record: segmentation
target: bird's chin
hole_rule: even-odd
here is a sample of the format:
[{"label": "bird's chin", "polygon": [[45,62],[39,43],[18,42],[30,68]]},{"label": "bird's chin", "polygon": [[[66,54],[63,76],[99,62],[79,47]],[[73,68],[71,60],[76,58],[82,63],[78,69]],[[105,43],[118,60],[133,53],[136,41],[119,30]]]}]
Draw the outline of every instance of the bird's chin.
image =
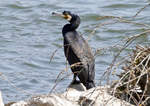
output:
[{"label": "bird's chin", "polygon": [[52,12],[53,17],[54,16],[58,16],[63,18],[67,20],[67,21],[71,21],[72,17],[72,16],[67,14],[65,15],[61,13],[56,12]]}]

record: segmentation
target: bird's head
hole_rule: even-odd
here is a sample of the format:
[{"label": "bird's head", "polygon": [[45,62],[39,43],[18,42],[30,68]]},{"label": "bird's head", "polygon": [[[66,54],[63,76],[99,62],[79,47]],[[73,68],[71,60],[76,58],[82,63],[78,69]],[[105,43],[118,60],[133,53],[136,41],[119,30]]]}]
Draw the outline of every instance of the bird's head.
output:
[{"label": "bird's head", "polygon": [[70,11],[65,11],[61,14],[63,14],[63,18],[69,21],[71,21],[71,20],[73,16]]},{"label": "bird's head", "polygon": [[69,11],[65,11],[61,13],[56,12],[52,12],[52,15],[59,16],[69,21],[70,22],[71,22],[74,16],[74,14],[73,14]]},{"label": "bird's head", "polygon": [[78,15],[74,14],[73,14],[69,11],[65,11],[61,13],[56,12],[52,12],[52,15],[61,17],[69,21],[70,23],[70,29],[72,30],[73,29],[77,29],[80,24],[80,17]]}]

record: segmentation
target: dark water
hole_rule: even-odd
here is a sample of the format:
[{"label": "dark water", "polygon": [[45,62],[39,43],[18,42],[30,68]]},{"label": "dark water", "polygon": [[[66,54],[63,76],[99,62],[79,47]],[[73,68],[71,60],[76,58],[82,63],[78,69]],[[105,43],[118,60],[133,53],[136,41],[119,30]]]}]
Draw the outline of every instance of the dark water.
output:
[{"label": "dark water", "polygon": [[[137,25],[129,23],[120,23],[120,22],[99,27],[92,35],[91,33],[99,24],[113,22],[113,19],[104,19],[100,20],[100,17],[107,16],[112,16],[123,17],[126,19],[131,20],[133,15],[135,15],[138,10],[148,3],[141,0],[122,0],[124,1],[116,0],[85,0],[77,0],[73,1],[65,0],[61,1],[57,0],[1,0],[0,3],[0,71],[3,75],[0,78],[0,89],[3,93],[3,97],[5,102],[6,103],[10,101],[16,101],[29,98],[31,96],[30,92],[34,95],[39,94],[44,94],[49,92],[54,85],[56,77],[60,72],[66,68],[66,63],[64,55],[62,46],[63,42],[61,30],[66,21],[62,19],[54,17],[51,14],[52,11],[58,11],[69,10],[80,15],[82,22],[78,31],[87,39],[90,37],[89,41],[88,41],[92,48],[93,52],[98,48],[108,48],[120,42],[124,38],[141,32],[148,28],[141,25]],[[96,58],[96,83],[100,78],[101,74],[107,69],[112,60],[113,55],[118,52],[113,48],[103,53],[99,53]],[[150,7],[148,7],[138,15],[133,21],[136,22],[145,24],[150,25]],[[56,91],[63,91],[67,87],[73,77],[71,75],[60,82],[56,88]],[[139,38],[136,43],[149,44],[150,37],[146,36],[142,38]],[[57,48],[60,48],[55,54],[50,64],[50,58],[53,53]],[[120,55],[124,57],[124,54]],[[69,73],[70,69],[69,71],[64,73]]]}]

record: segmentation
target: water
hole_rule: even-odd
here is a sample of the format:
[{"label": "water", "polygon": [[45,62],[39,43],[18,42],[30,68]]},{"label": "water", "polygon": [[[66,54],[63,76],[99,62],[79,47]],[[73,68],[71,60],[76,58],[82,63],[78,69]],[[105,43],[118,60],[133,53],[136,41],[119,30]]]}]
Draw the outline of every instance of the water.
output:
[{"label": "water", "polygon": [[[90,34],[97,25],[101,23],[112,22],[112,19],[108,19],[98,20],[101,16],[113,16],[124,17],[127,19],[131,19],[132,16],[135,15],[138,10],[146,5],[146,2],[139,0],[126,0],[122,1],[118,0],[108,0],[110,1],[102,0],[87,0],[85,3],[85,0],[80,0],[72,1],[66,0],[62,1],[56,0],[12,0],[14,1],[6,0],[1,0],[0,3],[0,68],[0,72],[4,74],[0,78],[0,89],[3,93],[4,102],[16,101],[29,98],[31,96],[30,92],[34,95],[41,94],[47,94],[54,85],[56,77],[62,70],[66,68],[66,63],[63,51],[63,48],[59,48],[51,62],[49,65],[51,54],[58,48],[62,46],[63,42],[61,30],[66,21],[62,19],[52,16],[51,13],[53,11],[58,11],[69,10],[80,15],[82,22],[78,31],[87,39]],[[91,35],[90,40],[88,41],[92,48],[93,52],[98,48],[107,48],[114,45],[127,36],[131,36],[137,33],[144,31],[148,27],[144,27],[144,26],[126,23],[118,23],[102,26],[97,29],[95,33]],[[111,62],[114,54],[118,52],[118,49],[112,48],[113,52],[109,52],[99,53],[96,58],[96,82],[98,83],[101,75],[107,68]],[[150,25],[149,17],[150,17],[149,10],[150,12],[150,7],[148,7],[138,15],[133,21]],[[67,87],[73,77],[71,75],[63,80],[57,86],[56,91],[63,91]],[[140,44],[144,44],[149,42],[150,38],[146,35],[145,37],[137,39],[136,43]],[[121,56],[125,56],[124,52]]]}]

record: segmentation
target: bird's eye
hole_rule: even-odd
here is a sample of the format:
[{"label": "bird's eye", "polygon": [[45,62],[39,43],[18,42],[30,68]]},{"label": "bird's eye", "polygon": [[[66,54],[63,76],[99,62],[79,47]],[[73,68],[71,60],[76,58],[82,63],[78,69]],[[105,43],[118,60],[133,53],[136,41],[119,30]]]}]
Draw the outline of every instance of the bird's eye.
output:
[{"label": "bird's eye", "polygon": [[65,14],[67,12],[65,11],[62,13]]},{"label": "bird's eye", "polygon": [[63,14],[65,15],[69,15],[72,14],[68,11],[64,11]]},{"label": "bird's eye", "polygon": [[64,11],[63,14],[66,15],[67,15],[67,11]]}]

